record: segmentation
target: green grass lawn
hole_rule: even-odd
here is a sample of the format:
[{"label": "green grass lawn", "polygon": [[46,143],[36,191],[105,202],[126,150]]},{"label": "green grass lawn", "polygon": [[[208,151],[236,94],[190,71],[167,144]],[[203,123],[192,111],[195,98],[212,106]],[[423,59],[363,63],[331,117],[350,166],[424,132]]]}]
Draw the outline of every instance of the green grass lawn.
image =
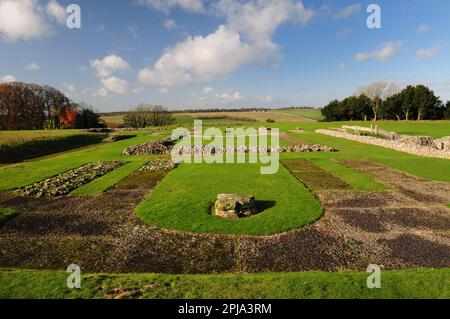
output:
[{"label": "green grass lawn", "polygon": [[[324,128],[339,127],[344,124],[340,123],[302,123],[301,127],[306,133],[300,134],[289,132],[294,126],[286,124],[281,125],[282,130],[286,131],[291,136],[316,144],[320,144],[332,147],[340,151],[333,153],[317,153],[301,154],[301,156],[311,160],[334,159],[366,159],[372,161],[427,179],[448,182],[450,182],[450,161],[445,159],[421,157],[376,146],[364,144],[347,140],[314,133],[315,129]],[[437,122],[436,124],[441,135],[445,135],[447,127],[445,123]],[[298,154],[282,154],[282,158],[293,158],[298,157]]]},{"label": "green grass lawn", "polygon": [[[120,160],[129,161],[142,161],[153,157],[151,156],[122,156],[123,149],[129,146],[143,143],[163,138],[163,136],[149,136],[149,132],[134,132],[138,137],[109,144],[102,144],[64,153],[49,157],[38,159],[33,161],[16,164],[0,167],[0,191],[14,189],[28,185],[70,170],[91,162]],[[104,181],[108,180],[107,176]]]},{"label": "green grass lawn", "polygon": [[450,298],[450,269],[435,269],[388,271],[382,272],[381,289],[368,289],[366,283],[368,274],[364,272],[348,272],[330,273],[316,272],[294,273],[238,274],[220,275],[173,275],[151,274],[87,274],[82,277],[81,289],[69,290],[66,285],[67,273],[60,271],[4,270],[0,271],[0,298],[9,299],[100,298],[114,297],[117,291],[128,294],[129,298],[168,299],[285,299],[328,299],[410,299],[421,298],[432,299],[437,298],[446,299]]},{"label": "green grass lawn", "polygon": [[0,206],[0,226],[2,226],[4,224],[9,220],[19,214],[19,212],[17,209],[11,208],[1,208]]},{"label": "green grass lawn", "polygon": [[101,194],[101,193],[106,191],[137,170],[143,166],[147,162],[143,161],[133,161],[129,163],[83,186],[74,190],[70,195],[88,195],[92,196]]},{"label": "green grass lawn", "polygon": [[[227,234],[267,235],[295,229],[315,221],[321,216],[323,211],[318,201],[312,193],[281,165],[278,174],[270,175],[260,175],[260,165],[252,164],[183,164],[169,174],[142,204],[138,208],[137,213],[143,220],[160,227],[191,232]],[[252,217],[236,220],[224,220],[210,215],[210,207],[214,204],[217,194],[226,193],[255,196],[257,201],[262,201],[262,205],[267,207],[264,212]]]},{"label": "green grass lawn", "polygon": [[357,170],[349,168],[337,162],[333,159],[318,159],[316,158],[311,161],[321,168],[335,176],[340,178],[348,183],[353,189],[360,190],[376,191],[377,190],[385,190],[388,188],[386,186],[376,182],[370,177],[364,174]]}]

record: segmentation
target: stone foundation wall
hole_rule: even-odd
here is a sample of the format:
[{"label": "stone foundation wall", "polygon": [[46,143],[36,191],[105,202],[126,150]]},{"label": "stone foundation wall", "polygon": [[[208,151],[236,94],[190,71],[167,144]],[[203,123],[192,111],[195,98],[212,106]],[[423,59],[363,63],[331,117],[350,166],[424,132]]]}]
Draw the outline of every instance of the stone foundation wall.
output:
[{"label": "stone foundation wall", "polygon": [[[450,149],[446,143],[447,148],[441,149],[434,145],[440,140],[434,140],[434,142],[431,146],[429,139],[420,139],[423,137],[415,138],[413,142],[410,138],[405,138],[397,140],[388,140],[375,137],[354,135],[337,131],[324,129],[318,129],[316,133],[345,139],[367,144],[374,145],[398,151],[420,156],[450,159]],[[446,137],[443,142],[447,141]],[[429,146],[423,146],[424,144]]]}]

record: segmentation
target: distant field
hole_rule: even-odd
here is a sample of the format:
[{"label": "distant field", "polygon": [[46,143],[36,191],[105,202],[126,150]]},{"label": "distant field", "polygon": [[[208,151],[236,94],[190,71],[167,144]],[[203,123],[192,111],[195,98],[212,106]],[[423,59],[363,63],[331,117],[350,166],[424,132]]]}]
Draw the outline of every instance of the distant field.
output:
[{"label": "distant field", "polygon": [[318,109],[290,109],[286,110],[280,110],[280,112],[288,113],[291,114],[302,117],[303,118],[309,119],[316,120],[318,121],[323,119],[323,117],[320,110]]},{"label": "distant field", "polygon": [[235,118],[250,119],[254,120],[258,122],[267,122],[267,120],[271,119],[277,122],[293,123],[296,122],[310,122],[315,120],[313,119],[304,117],[300,115],[289,112],[291,111],[277,110],[272,110],[265,112],[216,112],[194,113],[189,113],[187,114],[195,118],[225,117]]},{"label": "distant field", "polygon": [[112,116],[102,116],[101,119],[106,123],[109,128],[117,128],[121,126],[124,122],[123,121],[123,115],[116,115]]},{"label": "distant field", "polygon": [[[288,109],[286,110],[272,110],[265,112],[214,112],[192,113],[175,113],[174,116],[177,124],[182,125],[191,125],[194,119],[206,119],[207,124],[211,125],[215,124],[219,125],[234,122],[244,122],[250,120],[257,122],[266,122],[270,119],[280,123],[284,122],[288,123],[317,121],[323,119],[320,110],[314,109]],[[108,127],[115,128],[120,127],[123,123],[123,115],[106,115],[101,118],[107,123]]]}]

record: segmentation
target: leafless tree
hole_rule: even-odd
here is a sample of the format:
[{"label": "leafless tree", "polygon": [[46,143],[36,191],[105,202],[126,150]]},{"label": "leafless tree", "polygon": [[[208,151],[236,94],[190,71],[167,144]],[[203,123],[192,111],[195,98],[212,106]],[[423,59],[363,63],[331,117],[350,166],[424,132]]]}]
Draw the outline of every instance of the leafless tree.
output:
[{"label": "leafless tree", "polygon": [[152,126],[160,126],[169,125],[173,123],[173,118],[171,113],[162,106],[154,106],[142,104],[127,113],[124,118],[124,122],[126,126],[136,128],[144,128]]},{"label": "leafless tree", "polygon": [[383,101],[390,97],[399,92],[399,88],[397,84],[393,82],[376,82],[371,84],[370,84],[361,88],[358,93],[366,95],[371,101],[371,107],[373,111],[374,115],[374,121],[377,121],[379,118],[380,111]]}]

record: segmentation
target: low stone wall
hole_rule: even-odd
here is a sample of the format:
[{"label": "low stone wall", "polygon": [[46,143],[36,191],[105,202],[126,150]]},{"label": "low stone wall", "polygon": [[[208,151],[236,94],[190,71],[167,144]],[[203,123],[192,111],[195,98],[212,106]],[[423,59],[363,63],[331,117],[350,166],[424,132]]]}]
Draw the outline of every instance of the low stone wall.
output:
[{"label": "low stone wall", "polygon": [[[446,149],[442,150],[434,146],[421,146],[420,143],[411,143],[409,139],[389,140],[368,136],[363,136],[350,134],[332,130],[323,129],[319,129],[315,133],[341,138],[358,142],[368,144],[374,145],[398,151],[420,156],[429,157],[441,158],[446,159],[450,159],[450,149]],[[430,142],[427,140],[423,143],[427,144]]]},{"label": "low stone wall", "polygon": [[219,146],[217,147],[206,145],[208,146],[200,146],[194,145],[189,148],[183,147],[175,147],[174,152],[181,154],[214,154],[237,153],[252,153],[250,154],[259,153],[296,153],[319,152],[335,152],[336,150],[332,148],[326,146],[320,145],[300,145],[282,146],[268,147],[262,146],[256,147],[236,146],[238,147],[232,146],[223,147]]},{"label": "low stone wall", "polygon": [[321,145],[299,145],[267,147],[263,146],[256,147],[236,146],[228,146],[224,147],[220,146],[203,145],[179,146],[175,145],[178,139],[167,138],[159,141],[155,141],[139,145],[131,146],[123,150],[122,154],[126,156],[137,155],[160,155],[176,153],[181,155],[186,154],[214,154],[237,153],[292,153],[315,152],[335,152],[335,149]]}]

